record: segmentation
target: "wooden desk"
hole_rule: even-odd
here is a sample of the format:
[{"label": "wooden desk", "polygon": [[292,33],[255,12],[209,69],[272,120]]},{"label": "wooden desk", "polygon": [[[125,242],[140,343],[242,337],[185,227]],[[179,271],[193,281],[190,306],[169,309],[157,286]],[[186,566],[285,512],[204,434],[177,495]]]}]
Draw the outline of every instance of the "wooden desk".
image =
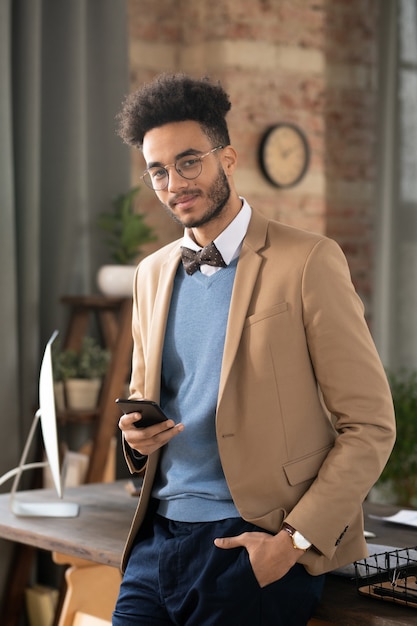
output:
[{"label": "wooden desk", "polygon": [[[326,576],[325,588],[321,604],[316,612],[316,617],[340,626],[405,626],[417,624],[417,608],[410,608],[384,601],[377,600],[359,595],[356,589],[355,581],[332,574]],[[399,509],[398,507],[365,503],[364,507],[365,521],[365,528],[375,533],[377,538],[370,539],[369,543],[397,548],[412,547],[417,545],[417,530],[409,527],[396,525],[369,518],[369,514],[381,516],[389,516],[395,514]]]},{"label": "wooden desk", "polygon": [[[81,505],[79,517],[74,519],[53,519],[17,518],[9,510],[9,495],[0,495],[0,537],[58,553],[58,562],[72,562],[77,566],[71,570],[80,573],[80,566],[86,567],[85,572],[99,566],[104,573],[103,584],[109,584],[116,593],[120,576],[118,570],[121,554],[137,501],[125,490],[126,480],[110,484],[89,484],[65,490],[65,500],[76,502]],[[363,597],[357,593],[355,584],[350,579],[328,574],[323,599],[316,614],[316,618],[340,626],[403,626],[417,624],[417,610]],[[417,531],[367,518],[368,513],[386,516],[397,513],[398,507],[365,504],[365,524],[367,529],[376,533],[377,537],[371,541],[385,546],[408,547],[417,545]],[[53,491],[36,491],[20,492],[18,497],[30,500],[55,499]],[[62,616],[58,626],[66,626],[72,622]],[[112,594],[100,593],[99,599],[109,595],[109,606],[113,601]],[[106,615],[98,614],[99,618],[108,616],[108,608],[102,608]],[[88,587],[89,597],[95,596]]]},{"label": "wooden desk", "polygon": [[[67,588],[60,612],[58,626],[72,626],[76,611],[81,611],[109,621],[116,600],[121,579],[119,568],[121,555],[137,502],[137,497],[132,497],[125,489],[127,480],[114,483],[89,484],[74,488],[65,489],[65,501],[75,502],[80,505],[80,515],[75,518],[31,518],[17,517],[9,510],[9,494],[0,495],[0,537],[5,539],[50,551],[56,563],[70,565],[65,574]],[[12,611],[9,605],[4,607],[5,615],[0,615],[1,626],[18,623],[19,609],[24,597],[19,596],[5,600],[17,605]],[[49,490],[34,490],[18,493],[17,497],[24,501],[56,500],[56,492]]]},{"label": "wooden desk", "polygon": [[[80,503],[80,515],[75,518],[41,518],[17,517],[9,510],[9,494],[0,494],[0,537],[39,548],[119,568],[121,555],[137,502],[137,498],[130,495],[125,488],[127,480],[111,483],[88,484],[65,490],[64,501]],[[57,496],[53,490],[34,490],[18,493],[16,497],[24,501],[56,500]]]}]

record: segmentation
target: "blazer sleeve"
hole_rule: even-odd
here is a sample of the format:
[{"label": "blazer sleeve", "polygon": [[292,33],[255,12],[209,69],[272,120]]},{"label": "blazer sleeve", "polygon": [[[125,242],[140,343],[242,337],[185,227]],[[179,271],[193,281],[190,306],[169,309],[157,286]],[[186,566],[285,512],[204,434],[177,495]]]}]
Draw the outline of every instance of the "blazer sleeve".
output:
[{"label": "blazer sleeve", "polygon": [[351,521],[352,512],[356,512],[382,471],[392,449],[395,438],[395,421],[391,393],[384,370],[363,314],[363,306],[352,284],[346,259],[338,245],[333,240],[323,239],[312,250],[305,265],[302,282],[302,293],[304,324],[311,359],[319,386],[338,435],[315,480],[289,515],[287,521],[307,537],[326,556],[331,559]]},{"label": "blazer sleeve", "polygon": [[135,450],[130,447],[123,437],[122,442],[123,450],[126,462],[128,466],[129,470],[131,474],[136,473],[142,472],[145,468],[148,458],[148,457],[139,453]]}]

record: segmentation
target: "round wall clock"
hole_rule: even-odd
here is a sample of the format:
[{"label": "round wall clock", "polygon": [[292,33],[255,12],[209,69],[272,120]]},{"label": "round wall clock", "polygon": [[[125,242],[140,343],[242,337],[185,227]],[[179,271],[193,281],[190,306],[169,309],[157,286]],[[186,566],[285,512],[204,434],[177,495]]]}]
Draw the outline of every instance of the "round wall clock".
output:
[{"label": "round wall clock", "polygon": [[262,139],[260,147],[260,164],[263,172],[267,179],[274,185],[281,188],[285,188],[293,186],[301,180],[306,172],[309,161],[309,146],[305,135],[301,129],[295,125],[290,123],[280,123],[275,125],[266,132]]}]

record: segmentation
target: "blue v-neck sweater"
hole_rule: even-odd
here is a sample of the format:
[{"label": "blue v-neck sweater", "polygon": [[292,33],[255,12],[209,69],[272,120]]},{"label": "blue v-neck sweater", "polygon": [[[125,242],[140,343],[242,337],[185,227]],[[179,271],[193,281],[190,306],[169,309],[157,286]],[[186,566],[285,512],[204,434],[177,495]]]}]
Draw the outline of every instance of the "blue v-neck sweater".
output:
[{"label": "blue v-neck sweater", "polygon": [[210,521],[239,516],[226,483],[219,458],[215,429],[215,419],[221,366],[230,301],[237,264],[237,260],[211,276],[206,276],[198,271],[191,276],[186,274],[180,264],[175,280],[164,344],[162,368],[161,406],[169,417],[185,426],[184,431],[171,440],[163,449],[159,473],[154,487],[153,496],[159,500],[158,512],[165,517],[178,521],[191,522]]}]

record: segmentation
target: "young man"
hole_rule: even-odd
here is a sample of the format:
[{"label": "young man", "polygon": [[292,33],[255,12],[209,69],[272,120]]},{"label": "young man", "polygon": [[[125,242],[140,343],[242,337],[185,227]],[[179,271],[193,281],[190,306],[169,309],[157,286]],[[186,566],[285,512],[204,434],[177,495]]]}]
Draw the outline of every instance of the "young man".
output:
[{"label": "young man", "polygon": [[120,115],[120,134],[128,144],[141,148],[147,165],[143,178],[169,214],[184,227],[184,238],[168,245],[139,263],[134,290],[131,397],[158,401],[169,421],[145,428],[135,427],[139,412],[120,418],[127,461],[132,473],[146,467],[142,491],[123,559],[124,576],[113,618],[114,626],[182,625],[193,626],[300,626],[307,623],[321,594],[325,572],[366,556],[361,504],[385,465],[394,441],[394,418],[389,386],[363,316],[363,307],[352,285],[345,257],[334,241],[266,219],[237,194],[233,180],[238,157],[230,142],[225,118],[231,104],[221,85],[180,75],[163,75],[128,98]]}]

